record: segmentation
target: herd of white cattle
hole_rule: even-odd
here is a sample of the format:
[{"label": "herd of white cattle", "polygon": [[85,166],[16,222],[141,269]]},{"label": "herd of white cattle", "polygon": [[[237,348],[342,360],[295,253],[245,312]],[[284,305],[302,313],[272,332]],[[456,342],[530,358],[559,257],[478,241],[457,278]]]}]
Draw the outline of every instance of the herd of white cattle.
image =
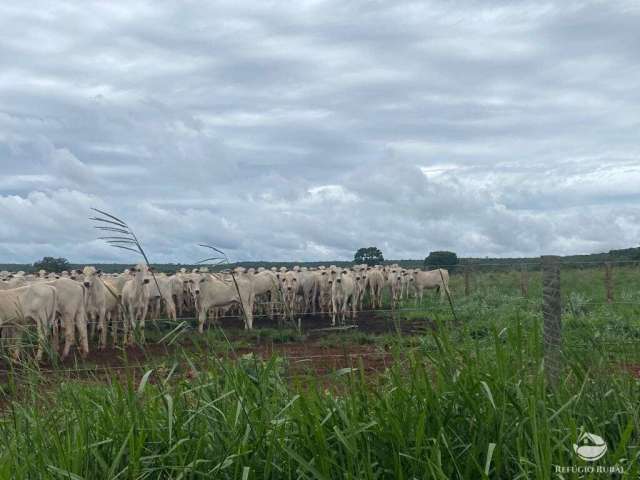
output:
[{"label": "herd of white cattle", "polygon": [[113,345],[117,344],[120,331],[124,345],[133,344],[135,334],[144,343],[145,321],[158,319],[164,313],[171,321],[186,315],[197,317],[198,330],[201,334],[208,319],[215,320],[235,308],[244,321],[245,329],[252,329],[254,315],[263,314],[271,317],[318,313],[330,316],[332,325],[355,317],[358,311],[362,311],[366,292],[372,309],[382,307],[383,290],[387,289],[393,302],[413,296],[420,302],[426,289],[438,289],[441,296],[448,293],[449,273],[443,269],[425,271],[404,269],[396,265],[375,266],[359,265],[347,268],[333,266],[254,269],[235,268],[231,271],[214,273],[203,267],[189,272],[183,269],[173,275],[154,273],[146,264],[142,263],[120,274],[106,274],[90,266],[75,271],[52,274],[42,271],[35,274],[0,272],[0,330],[10,346],[13,359],[19,359],[22,332],[35,325],[38,337],[36,360],[40,360],[49,340],[56,349],[60,346],[60,331],[64,332],[63,360],[77,342],[81,355],[88,355],[90,338],[97,337],[98,349],[106,348],[110,331]]}]

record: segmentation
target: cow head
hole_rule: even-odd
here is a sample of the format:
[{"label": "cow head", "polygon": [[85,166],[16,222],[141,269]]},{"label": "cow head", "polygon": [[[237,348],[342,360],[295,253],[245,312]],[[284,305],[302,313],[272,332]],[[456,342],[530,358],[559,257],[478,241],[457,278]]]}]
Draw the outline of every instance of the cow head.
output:
[{"label": "cow head", "polygon": [[87,288],[91,288],[94,284],[94,282],[98,281],[98,278],[102,276],[102,270],[93,268],[92,266],[86,266],[82,272],[78,271],[80,274],[80,276],[83,280],[83,285]]},{"label": "cow head", "polygon": [[206,286],[212,279],[212,275],[208,274],[199,274],[201,275],[196,275],[192,281],[193,283],[193,291],[194,295],[199,295]]},{"label": "cow head", "polygon": [[340,270],[336,267],[337,266],[331,265],[328,271],[329,281],[330,286],[339,277],[340,273]]},{"label": "cow head", "polygon": [[289,272],[286,272],[282,279],[282,285],[285,290],[290,293],[293,292],[297,292],[298,288],[298,282],[297,273],[293,271]]}]

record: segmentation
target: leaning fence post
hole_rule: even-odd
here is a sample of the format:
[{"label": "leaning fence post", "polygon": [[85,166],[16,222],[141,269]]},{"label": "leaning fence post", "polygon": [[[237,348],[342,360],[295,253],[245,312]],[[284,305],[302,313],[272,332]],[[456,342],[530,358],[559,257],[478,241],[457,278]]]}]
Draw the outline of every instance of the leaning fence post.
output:
[{"label": "leaning fence post", "polygon": [[609,304],[613,302],[613,296],[612,273],[612,268],[610,262],[604,262],[604,280],[606,292],[606,300]]},{"label": "leaning fence post", "polygon": [[529,278],[528,274],[527,265],[525,264],[521,266],[520,285],[521,289],[521,293],[524,298],[528,298],[528,286]]},{"label": "leaning fence post", "polygon": [[470,270],[469,265],[465,265],[464,270],[464,290],[465,296],[469,296],[470,292]]},{"label": "leaning fence post", "polygon": [[544,331],[543,335],[544,361],[547,378],[550,384],[554,384],[558,379],[559,373],[561,369],[561,301],[560,278],[560,257],[556,256],[542,256],[543,309]]}]

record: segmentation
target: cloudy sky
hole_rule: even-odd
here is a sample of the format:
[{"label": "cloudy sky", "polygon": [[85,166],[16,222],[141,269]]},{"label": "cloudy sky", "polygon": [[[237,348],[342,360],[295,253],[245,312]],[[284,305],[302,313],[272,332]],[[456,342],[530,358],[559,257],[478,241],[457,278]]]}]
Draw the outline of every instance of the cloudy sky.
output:
[{"label": "cloudy sky", "polygon": [[210,2],[3,2],[0,10],[0,262],[31,262],[45,255],[64,256],[73,261],[131,261],[132,257],[100,242],[88,219],[92,205],[118,214],[135,227],[153,261],[193,262],[206,255],[196,244],[206,242],[225,249],[233,260],[305,260],[350,259],[357,247],[377,245],[388,258],[421,258],[434,249],[449,249],[465,256],[510,256],[599,252],[640,243],[640,8],[637,2],[344,1],[230,1]]}]

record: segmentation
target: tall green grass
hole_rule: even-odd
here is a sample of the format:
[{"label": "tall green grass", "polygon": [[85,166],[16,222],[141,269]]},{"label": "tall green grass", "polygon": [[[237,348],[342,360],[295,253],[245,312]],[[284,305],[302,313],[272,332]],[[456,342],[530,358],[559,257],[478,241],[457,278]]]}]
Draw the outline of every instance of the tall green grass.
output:
[{"label": "tall green grass", "polygon": [[[148,372],[133,369],[116,372],[106,384],[103,377],[81,381],[39,372],[37,366],[14,370],[0,395],[0,478],[118,479],[211,478],[393,478],[474,479],[560,478],[555,467],[585,466],[572,449],[581,431],[599,434],[608,443],[608,452],[596,465],[623,467],[625,478],[637,478],[640,437],[640,382],[629,373],[628,366],[639,365],[640,298],[634,269],[615,271],[616,299],[626,303],[605,305],[600,269],[563,271],[563,348],[561,377],[549,385],[544,368],[538,271],[531,274],[530,299],[520,298],[517,272],[475,273],[472,294],[464,297],[459,274],[451,276],[457,323],[448,304],[428,294],[420,311],[397,311],[393,321],[418,320],[427,316],[438,322],[436,331],[422,336],[402,336],[400,330],[382,337],[354,332],[325,338],[319,344],[347,346],[356,343],[378,345],[393,349],[394,363],[381,375],[366,374],[362,364],[321,376],[291,374],[285,359],[275,357],[266,362],[249,355],[235,361],[218,359],[215,353],[256,343],[298,341],[295,332],[263,330],[230,339],[215,329],[196,339],[187,359],[181,350],[159,363],[149,362]],[[179,341],[190,333],[183,330],[169,339]],[[564,478],[582,478],[576,473],[563,473]],[[400,306],[413,308],[413,299]]]},{"label": "tall green grass", "polygon": [[288,377],[285,361],[275,358],[265,362],[249,355],[235,362],[212,360],[195,375],[173,369],[160,375],[152,370],[141,379],[105,384],[62,382],[52,391],[44,390],[35,377],[26,396],[9,404],[0,420],[0,478],[122,479],[199,478],[509,478],[557,478],[553,467],[585,464],[573,454],[572,444],[582,429],[605,437],[610,449],[599,464],[623,466],[630,479],[638,477],[637,450],[640,429],[640,390],[638,381],[621,371],[613,371],[607,353],[594,349],[586,356],[568,349],[561,380],[552,387],[545,380],[539,321],[514,315],[500,325],[490,325],[484,337],[472,337],[443,325],[416,348],[396,351],[396,362],[383,375],[368,378],[359,364],[318,379]]}]

